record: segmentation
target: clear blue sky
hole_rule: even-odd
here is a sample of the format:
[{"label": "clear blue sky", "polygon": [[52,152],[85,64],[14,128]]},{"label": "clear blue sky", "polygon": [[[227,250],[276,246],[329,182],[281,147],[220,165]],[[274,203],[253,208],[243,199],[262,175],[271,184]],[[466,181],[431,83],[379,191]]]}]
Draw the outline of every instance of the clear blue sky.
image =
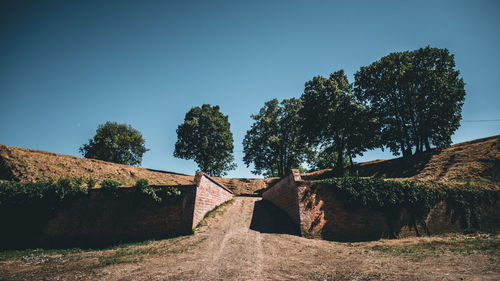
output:
[{"label": "clear blue sky", "polygon": [[[194,161],[173,158],[176,130],[189,108],[207,103],[220,106],[223,113],[229,116],[235,143],[235,157],[239,168],[229,173],[230,177],[255,177],[242,162],[242,139],[252,123],[250,115],[258,112],[265,102],[273,98],[281,99],[301,96],[305,82],[317,75],[325,75],[343,68],[351,80],[357,70],[394,51],[412,50],[429,45],[450,50],[466,84],[466,96],[461,127],[451,139],[456,142],[500,134],[500,122],[463,122],[468,121],[500,118],[500,1],[194,1],[4,1],[0,5],[0,143],[4,144],[79,156],[78,148],[95,134],[97,126],[109,120],[129,124],[141,131],[150,150],[143,157],[143,167],[193,174],[197,168]],[[391,154],[372,150],[356,160],[363,161],[379,158],[392,158]]]}]

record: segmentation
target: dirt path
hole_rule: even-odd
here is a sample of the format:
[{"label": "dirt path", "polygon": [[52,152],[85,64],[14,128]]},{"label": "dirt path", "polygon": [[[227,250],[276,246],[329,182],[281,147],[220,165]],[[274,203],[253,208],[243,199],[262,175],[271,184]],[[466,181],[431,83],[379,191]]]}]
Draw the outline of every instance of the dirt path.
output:
[{"label": "dirt path", "polygon": [[[440,242],[450,243],[460,238],[434,237],[393,240],[385,240],[363,243],[340,243],[308,239],[298,236],[296,227],[276,207],[256,197],[236,197],[232,203],[222,207],[214,217],[209,217],[194,235],[158,241],[145,245],[135,245],[117,249],[83,252],[54,258],[38,263],[21,259],[17,259],[0,262],[0,280],[211,280],[500,280],[500,260],[498,254],[488,255],[472,251],[457,254],[447,248],[441,251],[434,251]],[[432,252],[421,251],[417,248],[417,254],[389,253],[373,249],[388,247],[391,249],[404,249],[421,245],[432,245]],[[499,238],[495,237],[492,245],[498,246]]]}]

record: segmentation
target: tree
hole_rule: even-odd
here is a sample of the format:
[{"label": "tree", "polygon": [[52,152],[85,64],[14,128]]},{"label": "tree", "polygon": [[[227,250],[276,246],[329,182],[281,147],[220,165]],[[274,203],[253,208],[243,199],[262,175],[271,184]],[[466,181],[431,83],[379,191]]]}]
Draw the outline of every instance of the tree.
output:
[{"label": "tree", "polygon": [[464,82],[459,76],[459,71],[455,69],[454,56],[446,49],[441,49],[426,47],[418,50],[392,53],[366,67],[362,67],[355,75],[355,93],[356,97],[370,107],[379,120],[382,144],[396,155],[401,152],[405,158],[412,155],[414,149],[416,153],[430,149],[431,143],[438,147],[445,147],[451,143],[451,136],[458,127],[461,116],[461,108],[465,97]]},{"label": "tree", "polygon": [[[327,147],[321,147],[313,154],[311,158],[307,159],[310,166],[310,171],[315,171],[319,170],[332,168],[337,170],[337,152],[333,149],[334,147],[331,146]],[[349,156],[344,153],[343,160],[343,166],[347,166],[349,163]]]},{"label": "tree", "polygon": [[336,162],[331,164],[336,168],[338,175],[344,175],[344,155],[348,156],[351,163],[354,156],[359,155],[367,149],[372,148],[375,144],[376,121],[366,107],[357,102],[352,94],[352,86],[349,82],[343,70],[331,74],[328,79],[321,76],[317,76],[305,83],[305,90],[301,97],[303,102],[303,107],[300,112],[302,120],[302,129],[310,146],[319,146],[319,151],[329,156],[323,159],[331,159],[332,154],[336,156]]},{"label": "tree", "polygon": [[212,176],[222,176],[228,174],[225,172],[235,168],[233,152],[233,136],[230,130],[230,124],[228,120],[228,116],[223,115],[219,110],[219,106],[212,106],[205,104],[200,107],[193,107],[186,115],[183,124],[179,125],[177,132],[178,139],[175,145],[174,156],[183,159],[193,159],[197,163],[200,170],[205,172]]},{"label": "tree", "polygon": [[148,150],[145,146],[145,142],[140,132],[129,125],[108,121],[104,124],[99,126],[93,139],[89,139],[89,143],[82,145],[79,150],[85,158],[90,158],[122,164],[131,165],[140,165],[144,153]]},{"label": "tree", "polygon": [[253,174],[263,174],[266,176],[276,176],[283,177],[293,168],[298,168],[310,152],[301,136],[300,125],[300,118],[298,113],[302,106],[301,99],[292,98],[283,100],[281,103],[276,99],[266,102],[263,108],[261,108],[258,114],[250,116],[255,121],[247,132],[243,141],[244,153],[244,163],[248,166],[253,163],[254,169]]}]

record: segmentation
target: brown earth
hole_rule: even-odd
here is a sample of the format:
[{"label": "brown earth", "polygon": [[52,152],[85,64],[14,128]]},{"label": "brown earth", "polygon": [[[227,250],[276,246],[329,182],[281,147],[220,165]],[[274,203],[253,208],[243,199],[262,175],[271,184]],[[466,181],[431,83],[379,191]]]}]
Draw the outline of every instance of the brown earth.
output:
[{"label": "brown earth", "polygon": [[[462,143],[455,144],[445,149],[435,149],[429,152],[416,155],[410,160],[399,158],[388,160],[376,160],[358,164],[349,172],[353,174],[365,177],[377,177],[403,179],[438,182],[451,182],[456,185],[474,182],[482,185],[487,184],[499,186],[500,182],[500,135],[484,138]],[[332,169],[326,169],[300,175],[304,180],[311,180],[332,177],[334,174]]]},{"label": "brown earth", "polygon": [[[389,160],[376,160],[358,164],[351,173],[361,176],[371,176],[389,178],[399,178],[438,182],[456,185],[471,184],[488,185],[498,188],[500,184],[500,135],[452,145],[448,148],[440,150],[435,149],[429,152],[414,156],[410,161],[400,158]],[[146,178],[154,185],[186,185],[193,184],[194,176],[117,164],[103,161],[10,146],[0,145],[0,179],[9,179],[27,182],[31,182],[49,178],[56,179],[62,177],[93,178],[99,182],[106,179],[112,179],[121,182],[123,186],[133,186],[138,178]],[[237,194],[250,194],[257,195],[278,181],[278,178],[260,179],[230,178],[215,178]],[[330,169],[326,169],[311,173],[303,174],[302,179],[309,180],[332,177],[334,172]]]},{"label": "brown earth", "polygon": [[209,215],[197,232],[193,235],[141,244],[123,245],[111,249],[46,253],[34,251],[0,253],[0,280],[7,280],[500,280],[500,236],[487,234],[441,236],[358,243],[342,243],[308,239],[294,235],[295,228],[283,214],[272,205],[255,197],[236,197],[233,201]]},{"label": "brown earth", "polygon": [[[91,178],[100,182],[107,179],[119,181],[124,186],[133,186],[138,179],[145,178],[153,185],[190,185],[194,183],[194,176],[142,168],[108,162],[99,160],[82,158],[74,156],[58,154],[42,151],[3,145],[0,145],[0,179],[15,180],[23,182],[34,182],[48,178],[57,179],[61,177],[80,178],[88,179]],[[231,189],[236,194],[254,194],[274,183],[278,179],[215,178]]]}]

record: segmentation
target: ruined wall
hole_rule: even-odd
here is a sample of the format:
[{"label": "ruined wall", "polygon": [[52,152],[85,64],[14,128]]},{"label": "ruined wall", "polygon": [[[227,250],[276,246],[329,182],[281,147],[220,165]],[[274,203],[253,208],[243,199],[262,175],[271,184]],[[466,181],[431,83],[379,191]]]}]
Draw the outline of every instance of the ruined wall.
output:
[{"label": "ruined wall", "polygon": [[207,212],[226,201],[231,199],[233,195],[232,192],[221,183],[203,173],[200,172],[195,175],[195,180],[197,187],[195,197],[195,201],[193,213],[192,227],[195,227],[204,217]]}]

